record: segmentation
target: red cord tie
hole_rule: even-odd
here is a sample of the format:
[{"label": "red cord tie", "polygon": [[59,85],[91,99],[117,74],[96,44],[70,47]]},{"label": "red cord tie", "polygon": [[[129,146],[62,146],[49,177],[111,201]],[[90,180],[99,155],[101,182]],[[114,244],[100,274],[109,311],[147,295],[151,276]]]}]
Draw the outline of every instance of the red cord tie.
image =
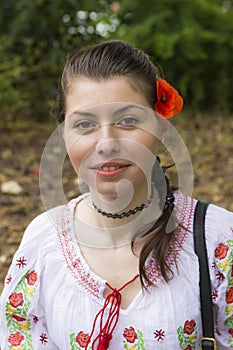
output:
[{"label": "red cord tie", "polygon": [[[94,345],[98,342],[96,350],[108,350],[110,341],[112,338],[112,334],[118,322],[119,318],[121,302],[122,297],[120,293],[121,290],[131,283],[134,282],[139,275],[137,274],[136,276],[125,284],[118,290],[113,288],[106,282],[106,286],[107,286],[113,291],[106,297],[103,308],[99,311],[95,317],[93,324],[92,330],[87,343],[84,350],[87,350],[88,345],[94,332],[97,320],[100,315],[100,323],[99,327],[100,327],[99,333],[93,341],[92,344],[92,349],[94,350]],[[105,311],[110,303],[109,310],[109,314],[104,324]]]},{"label": "red cord tie", "polygon": [[103,350],[108,349],[110,341],[112,337],[112,335],[110,334],[104,334],[102,338],[99,340],[99,344],[98,345],[97,350]]}]

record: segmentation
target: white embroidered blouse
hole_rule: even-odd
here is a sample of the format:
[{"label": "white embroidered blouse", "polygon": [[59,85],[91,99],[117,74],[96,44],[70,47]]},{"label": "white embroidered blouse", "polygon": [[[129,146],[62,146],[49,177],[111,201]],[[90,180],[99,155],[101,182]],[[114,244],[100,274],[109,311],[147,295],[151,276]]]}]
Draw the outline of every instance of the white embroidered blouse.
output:
[{"label": "white embroidered blouse", "polygon": [[[21,244],[14,257],[12,264],[5,281],[5,286],[0,301],[0,344],[2,350],[12,349],[57,350],[83,350],[86,346],[95,316],[103,306],[104,302],[103,292],[107,282],[92,272],[82,256],[75,238],[73,220],[75,206],[82,196],[62,206],[56,208],[35,218],[27,229]],[[175,249],[177,268],[171,254],[167,253],[167,262],[174,272],[174,277],[169,283],[165,283],[155,265],[153,258],[149,257],[146,263],[147,273],[156,286],[140,292],[126,310],[120,310],[119,320],[110,343],[109,350],[129,349],[134,350],[190,350],[199,349],[199,343],[202,332],[199,291],[199,268],[197,256],[195,255],[192,231],[196,200],[178,193],[174,205],[179,208],[181,224],[189,229],[187,230],[179,226],[176,230],[176,245],[169,249]],[[233,348],[233,213],[213,205],[209,205],[206,216],[206,240],[209,262],[215,318],[215,333],[218,344],[218,350]]]}]

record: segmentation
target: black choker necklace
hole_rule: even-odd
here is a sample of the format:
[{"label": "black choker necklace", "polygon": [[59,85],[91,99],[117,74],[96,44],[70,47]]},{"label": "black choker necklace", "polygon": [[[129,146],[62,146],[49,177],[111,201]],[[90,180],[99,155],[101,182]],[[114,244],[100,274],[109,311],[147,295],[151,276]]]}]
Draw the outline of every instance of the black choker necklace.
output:
[{"label": "black choker necklace", "polygon": [[95,204],[92,200],[92,204],[95,210],[102,215],[107,217],[108,218],[117,219],[121,219],[125,217],[130,217],[128,216],[134,215],[138,212],[141,211],[146,208],[151,204],[153,197],[153,183],[151,187],[151,192],[150,196],[147,201],[139,206],[138,206],[133,209],[128,210],[130,211],[119,213],[121,214],[115,213],[114,214],[112,213],[103,211],[95,205]]}]

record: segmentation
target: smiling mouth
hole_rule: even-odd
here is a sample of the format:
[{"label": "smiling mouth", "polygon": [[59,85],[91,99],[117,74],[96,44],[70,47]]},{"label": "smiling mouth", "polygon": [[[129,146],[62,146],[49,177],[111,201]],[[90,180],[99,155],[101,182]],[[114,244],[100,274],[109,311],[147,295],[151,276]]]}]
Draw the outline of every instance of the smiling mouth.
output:
[{"label": "smiling mouth", "polygon": [[109,171],[113,171],[124,167],[127,165],[121,165],[117,166],[103,166],[96,169],[98,170]]},{"label": "smiling mouth", "polygon": [[97,174],[101,176],[105,176],[109,177],[118,175],[125,171],[130,165],[128,164],[119,164],[107,163],[109,164],[105,164],[98,166],[97,166],[93,168],[97,173]]},{"label": "smiling mouth", "polygon": [[105,162],[107,163],[97,164],[97,165],[93,167],[93,169],[98,170],[108,171],[115,170],[126,167],[130,166],[130,164],[125,164],[118,162]]}]

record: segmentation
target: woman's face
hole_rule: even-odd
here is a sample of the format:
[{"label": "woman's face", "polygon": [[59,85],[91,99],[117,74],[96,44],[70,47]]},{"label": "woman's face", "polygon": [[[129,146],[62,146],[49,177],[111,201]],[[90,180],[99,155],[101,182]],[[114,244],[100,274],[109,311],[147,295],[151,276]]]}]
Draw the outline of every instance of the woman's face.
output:
[{"label": "woman's face", "polygon": [[149,188],[151,180],[151,172],[158,146],[157,138],[153,135],[157,122],[154,113],[144,95],[132,87],[128,80],[122,77],[118,77],[101,82],[84,78],[73,81],[67,93],[64,135],[68,154],[74,168],[78,174],[89,186],[91,191],[95,191],[107,198],[115,198],[118,193],[128,190],[130,186],[139,192],[143,193]]}]

